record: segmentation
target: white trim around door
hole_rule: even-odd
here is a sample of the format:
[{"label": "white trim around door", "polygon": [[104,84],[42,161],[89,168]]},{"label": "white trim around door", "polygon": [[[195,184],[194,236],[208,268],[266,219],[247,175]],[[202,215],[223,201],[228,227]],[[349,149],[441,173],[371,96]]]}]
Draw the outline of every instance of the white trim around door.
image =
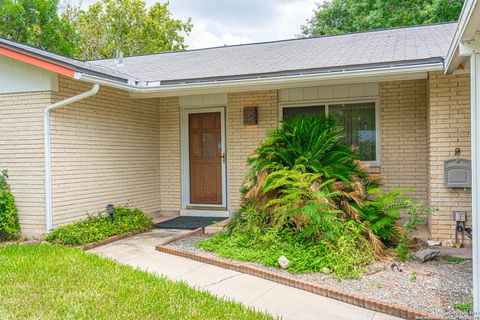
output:
[{"label": "white trim around door", "polygon": [[[190,107],[188,108],[182,108],[181,117],[181,144],[182,200],[182,206],[180,214],[190,216],[206,216],[229,217],[230,215],[228,210],[227,195],[227,165],[226,156],[227,152],[226,139],[226,128],[225,107],[208,107],[194,108]],[[220,112],[221,124],[221,150],[223,157],[221,165],[222,183],[222,202],[220,205],[216,204],[208,205],[191,204],[190,199],[189,154],[189,114],[211,113],[209,112]]]}]

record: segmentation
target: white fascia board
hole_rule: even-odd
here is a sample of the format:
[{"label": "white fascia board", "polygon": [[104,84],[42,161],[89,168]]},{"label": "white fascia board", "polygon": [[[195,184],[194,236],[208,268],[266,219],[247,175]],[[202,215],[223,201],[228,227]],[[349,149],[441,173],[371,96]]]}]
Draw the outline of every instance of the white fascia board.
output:
[{"label": "white fascia board", "polygon": [[453,73],[462,60],[462,56],[459,53],[459,47],[461,43],[472,39],[477,31],[480,20],[480,11],[478,7],[478,0],[466,0],[462,9],[455,32],[445,59],[445,73],[449,74]]},{"label": "white fascia board", "polygon": [[429,72],[443,70],[443,63],[439,62],[405,66],[333,72],[329,73],[309,74],[263,78],[231,80],[196,83],[167,85],[151,87],[139,86],[134,86],[130,84],[116,82],[111,80],[85,74],[78,74],[77,79],[100,84],[128,91],[132,97],[139,98],[160,97],[215,93],[220,93],[250,90],[258,90],[277,89],[302,86],[307,86],[327,84],[337,84],[399,80],[426,78]]}]

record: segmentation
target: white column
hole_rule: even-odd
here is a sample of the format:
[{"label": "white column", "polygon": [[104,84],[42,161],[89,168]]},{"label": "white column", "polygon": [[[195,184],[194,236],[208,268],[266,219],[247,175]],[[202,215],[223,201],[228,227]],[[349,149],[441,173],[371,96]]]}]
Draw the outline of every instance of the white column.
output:
[{"label": "white column", "polygon": [[473,52],[470,57],[471,65],[471,133],[472,187],[472,213],[473,241],[473,269],[474,307],[475,315],[480,318],[480,306],[479,283],[480,279],[479,275],[480,271],[479,267],[480,251],[480,217],[479,213],[480,205],[480,198],[479,194],[480,178],[479,166],[480,158],[480,149],[479,145],[480,141],[480,53]]}]

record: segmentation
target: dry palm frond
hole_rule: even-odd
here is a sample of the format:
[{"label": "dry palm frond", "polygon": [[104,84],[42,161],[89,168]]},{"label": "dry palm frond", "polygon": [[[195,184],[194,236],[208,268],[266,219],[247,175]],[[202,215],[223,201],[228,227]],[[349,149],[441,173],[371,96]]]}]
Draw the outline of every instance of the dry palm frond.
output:
[{"label": "dry palm frond", "polygon": [[397,225],[393,227],[398,233],[398,234],[403,235],[405,232],[404,228],[400,226],[397,226]]},{"label": "dry palm frond", "polygon": [[355,220],[355,221],[360,222],[360,215],[357,209],[352,206],[349,201],[345,200],[342,200],[341,202],[341,206],[346,214]]},{"label": "dry palm frond", "polygon": [[360,198],[364,199],[366,196],[366,194],[364,186],[361,182],[361,181],[356,180],[358,181],[354,181],[351,185],[353,190],[357,193]]},{"label": "dry palm frond", "polygon": [[383,244],[381,240],[370,230],[368,230],[367,233],[368,239],[370,243],[374,253],[376,257],[381,257],[385,255],[385,252]]},{"label": "dry palm frond", "polygon": [[247,185],[248,190],[249,191],[242,195],[242,202],[251,200],[256,201],[258,201],[261,197],[261,192],[263,184],[265,179],[268,175],[268,172],[264,171],[260,171],[262,172],[257,172],[255,176],[256,177],[255,182],[250,186]]}]

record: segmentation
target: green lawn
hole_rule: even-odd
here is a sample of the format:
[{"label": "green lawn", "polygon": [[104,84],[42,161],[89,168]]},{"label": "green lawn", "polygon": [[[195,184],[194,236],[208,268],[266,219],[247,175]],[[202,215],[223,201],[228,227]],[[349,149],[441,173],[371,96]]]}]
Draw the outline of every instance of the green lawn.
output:
[{"label": "green lawn", "polygon": [[0,319],[213,319],[272,319],[268,315],[256,312],[237,303],[220,300],[208,293],[195,290],[182,283],[173,282],[92,254],[86,253],[78,249],[46,244],[46,245],[21,246],[15,245],[0,248]]}]

